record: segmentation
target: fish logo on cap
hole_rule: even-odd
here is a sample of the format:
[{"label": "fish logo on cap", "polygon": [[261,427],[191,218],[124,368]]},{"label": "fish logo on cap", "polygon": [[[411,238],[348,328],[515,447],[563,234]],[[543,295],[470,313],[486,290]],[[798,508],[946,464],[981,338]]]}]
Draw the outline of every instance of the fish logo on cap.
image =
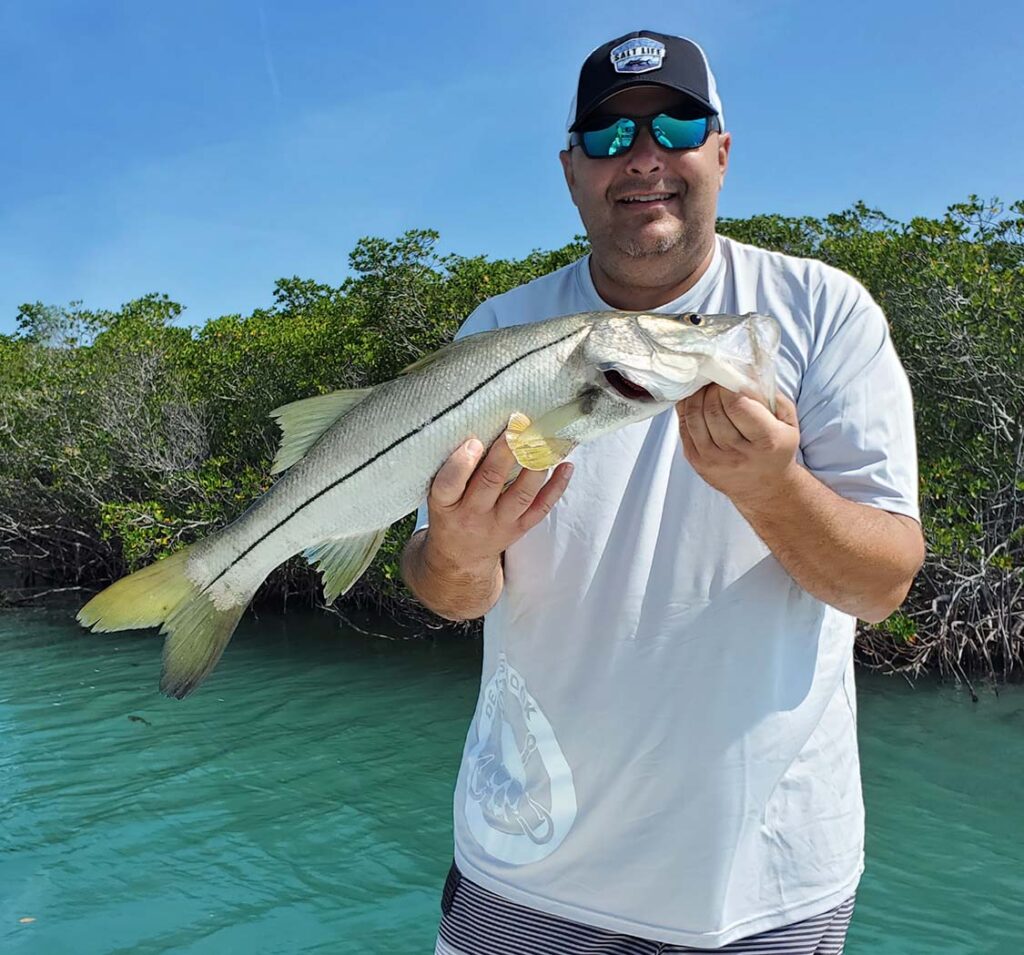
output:
[{"label": "fish logo on cap", "polygon": [[660,69],[666,55],[666,45],[652,38],[641,36],[627,40],[610,51],[610,58],[615,71],[619,73],[642,73]]}]

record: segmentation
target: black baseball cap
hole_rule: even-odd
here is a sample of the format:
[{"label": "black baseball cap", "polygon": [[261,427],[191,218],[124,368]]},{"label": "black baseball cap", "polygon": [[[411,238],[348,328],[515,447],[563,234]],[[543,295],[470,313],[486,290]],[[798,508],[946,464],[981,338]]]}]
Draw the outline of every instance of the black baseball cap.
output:
[{"label": "black baseball cap", "polygon": [[567,123],[567,132],[572,132],[603,102],[619,91],[638,86],[662,86],[679,91],[689,97],[698,107],[718,116],[720,125],[724,130],[724,118],[715,80],[705,53],[698,44],[686,38],[645,30],[632,32],[603,44],[590,53],[581,68],[576,94],[572,102]]}]

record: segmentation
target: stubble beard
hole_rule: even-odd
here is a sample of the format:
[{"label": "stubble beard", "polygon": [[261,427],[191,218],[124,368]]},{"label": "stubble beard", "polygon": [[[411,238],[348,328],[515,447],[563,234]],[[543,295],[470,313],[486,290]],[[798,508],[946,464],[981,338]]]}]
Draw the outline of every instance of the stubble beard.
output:
[{"label": "stubble beard", "polygon": [[693,272],[699,265],[707,251],[705,238],[701,229],[688,230],[682,223],[679,228],[671,233],[644,240],[607,233],[592,244],[602,270],[616,282],[625,285],[644,285],[659,286],[676,282]]},{"label": "stubble beard", "polygon": [[681,229],[677,234],[660,237],[651,242],[644,243],[638,240],[623,239],[615,241],[616,248],[625,257],[631,259],[642,259],[665,255],[684,242],[684,234]]}]

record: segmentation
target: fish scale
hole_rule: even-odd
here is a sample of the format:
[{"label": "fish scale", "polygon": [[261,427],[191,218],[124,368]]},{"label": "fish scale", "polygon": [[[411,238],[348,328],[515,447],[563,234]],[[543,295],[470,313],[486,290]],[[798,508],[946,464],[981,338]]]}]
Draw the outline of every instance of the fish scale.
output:
[{"label": "fish scale", "polygon": [[[579,389],[577,377],[564,370],[573,345],[570,339],[552,356],[539,351],[502,372],[504,351],[478,347],[459,349],[433,375],[413,374],[387,382],[347,414],[344,428],[333,428],[274,486],[278,493],[266,500],[267,513],[255,513],[225,530],[224,541],[236,555],[229,573],[214,588],[214,595],[245,590],[243,585],[255,575],[263,577],[285,560],[314,543],[339,533],[351,536],[365,534],[394,522],[416,508],[426,495],[432,477],[456,447],[473,434],[488,446],[503,430],[509,418],[508,394],[516,395],[517,409],[532,417],[552,405],[568,403]],[[470,400],[445,413],[467,382],[483,383]],[[552,340],[566,335],[525,335],[527,351],[548,346]],[[375,461],[331,489],[324,477],[349,474],[374,457]],[[279,531],[249,550],[267,526],[280,526]],[[407,409],[418,408],[419,416],[410,423]],[[309,504],[311,485],[322,495]]]},{"label": "fish scale", "polygon": [[181,552],[116,582],[81,608],[79,621],[99,631],[159,626],[166,635],[162,689],[171,696],[186,696],[212,670],[257,587],[276,566],[303,550],[323,570],[327,599],[350,588],[368,564],[389,525],[418,507],[439,467],[471,435],[488,445],[505,432],[520,465],[539,469],[553,466],[578,443],[657,414],[711,380],[752,392],[771,406],[774,400],[773,363],[779,340],[778,323],[765,316],[668,316],[608,311],[573,315],[471,335],[410,366],[406,373],[367,392],[340,393],[297,402],[274,412],[283,431],[279,460],[295,464],[234,523]]}]

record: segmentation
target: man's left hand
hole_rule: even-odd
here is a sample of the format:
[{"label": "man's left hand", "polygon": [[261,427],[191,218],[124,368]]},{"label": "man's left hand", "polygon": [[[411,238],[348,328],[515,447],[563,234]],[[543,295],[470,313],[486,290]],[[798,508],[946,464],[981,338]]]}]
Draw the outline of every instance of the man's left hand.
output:
[{"label": "man's left hand", "polygon": [[767,499],[784,492],[789,478],[799,466],[794,458],[801,439],[795,404],[782,394],[777,394],[775,415],[763,404],[755,399],[732,392],[716,384],[710,384],[676,405],[683,448],[687,460],[707,483],[726,495],[735,503]]}]

